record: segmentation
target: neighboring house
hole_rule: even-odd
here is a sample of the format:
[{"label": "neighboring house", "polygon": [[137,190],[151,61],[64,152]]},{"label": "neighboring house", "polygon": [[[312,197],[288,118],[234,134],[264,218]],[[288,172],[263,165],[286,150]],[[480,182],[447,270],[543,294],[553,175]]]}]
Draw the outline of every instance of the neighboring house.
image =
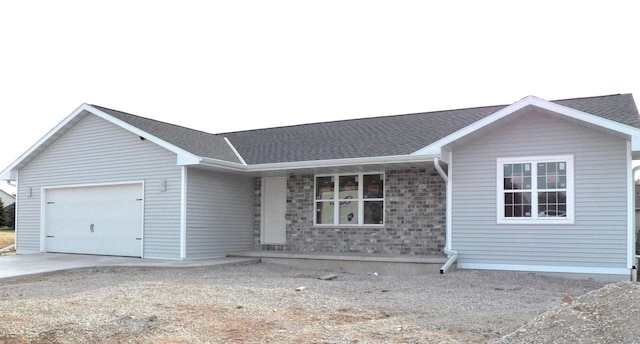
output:
[{"label": "neighboring house", "polygon": [[12,195],[1,189],[0,190],[0,199],[2,200],[2,204],[6,207],[14,203],[15,203],[15,197]]},{"label": "neighboring house", "polygon": [[237,250],[257,250],[421,256],[447,254],[460,268],[596,274],[628,276],[635,262],[633,159],[640,155],[640,118],[631,94],[549,101],[531,96],[509,105],[340,121],[220,134],[210,134],[84,103],[0,174],[0,179],[17,180],[17,253],[22,254],[42,252],[63,252],[131,256],[164,259],[191,259],[222,256]]}]

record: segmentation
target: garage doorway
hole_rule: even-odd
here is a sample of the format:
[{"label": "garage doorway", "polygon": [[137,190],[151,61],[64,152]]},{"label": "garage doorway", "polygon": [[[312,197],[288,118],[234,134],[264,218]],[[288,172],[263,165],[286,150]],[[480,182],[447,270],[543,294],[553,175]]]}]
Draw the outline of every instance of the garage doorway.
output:
[{"label": "garage doorway", "polygon": [[143,184],[139,183],[125,184],[54,188],[44,189],[43,195],[44,221],[44,245],[46,252],[142,257],[143,209]]}]

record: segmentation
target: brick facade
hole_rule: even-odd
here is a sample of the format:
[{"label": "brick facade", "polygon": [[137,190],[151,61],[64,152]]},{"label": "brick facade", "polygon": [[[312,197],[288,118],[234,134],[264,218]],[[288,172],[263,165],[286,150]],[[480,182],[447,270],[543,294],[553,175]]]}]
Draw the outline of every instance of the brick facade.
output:
[{"label": "brick facade", "polygon": [[260,245],[260,213],[261,187],[260,179],[256,178],[256,215],[255,248],[265,250],[281,250],[301,252],[324,252],[347,253],[426,255],[441,253],[445,244],[446,202],[446,187],[444,182],[436,172],[422,169],[390,171],[385,172],[385,227],[366,226],[362,227],[313,227],[314,175],[296,175],[287,177],[287,208],[286,212],[287,228],[287,245]]}]

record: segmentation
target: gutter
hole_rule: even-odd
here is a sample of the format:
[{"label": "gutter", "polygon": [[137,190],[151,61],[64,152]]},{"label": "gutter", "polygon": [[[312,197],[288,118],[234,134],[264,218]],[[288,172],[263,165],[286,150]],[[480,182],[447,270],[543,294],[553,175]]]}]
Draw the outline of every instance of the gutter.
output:
[{"label": "gutter", "polygon": [[291,171],[308,169],[331,168],[387,164],[416,163],[429,161],[434,157],[426,156],[398,155],[400,156],[386,156],[376,157],[354,158],[302,161],[290,162],[270,163],[249,165],[202,157],[197,160],[189,160],[179,161],[179,165],[199,165],[229,171],[245,172],[250,173]]},{"label": "gutter", "polygon": [[[451,267],[457,260],[458,256],[458,252],[450,249],[451,245],[451,239],[449,235],[449,221],[447,221],[445,230],[447,234],[446,237],[446,243],[444,253],[448,255],[448,259],[445,263],[440,269],[440,274],[443,274],[448,271]],[[440,165],[439,158],[435,157],[433,160],[434,165],[436,170],[447,186],[447,190],[449,187],[449,179],[445,172]],[[449,193],[447,191],[447,197],[449,197]]]}]

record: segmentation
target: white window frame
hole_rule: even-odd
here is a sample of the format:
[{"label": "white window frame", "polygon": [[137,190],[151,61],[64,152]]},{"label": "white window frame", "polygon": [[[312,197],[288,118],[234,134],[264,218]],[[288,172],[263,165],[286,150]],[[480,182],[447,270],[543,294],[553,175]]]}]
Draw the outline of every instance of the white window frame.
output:
[{"label": "white window frame", "polygon": [[[352,173],[328,174],[320,174],[314,175],[314,189],[313,220],[314,226],[323,227],[384,227],[386,219],[386,203],[385,199],[386,189],[386,185],[383,186],[383,197],[379,198],[364,198],[364,188],[363,184],[365,175],[380,175],[382,180],[385,180],[385,172],[377,172]],[[340,200],[339,197],[339,180],[341,176],[357,176],[358,180],[358,224],[340,224],[339,207]],[[382,224],[364,224],[364,203],[368,201],[372,202],[374,201],[383,202]],[[334,177],[334,190],[333,199],[326,199],[322,201],[317,200],[317,181],[318,177]],[[333,213],[334,222],[331,224],[317,224],[317,205],[322,202],[334,202]]]},{"label": "white window frame", "polygon": [[[497,183],[497,224],[574,224],[574,214],[575,210],[574,201],[574,155],[560,155],[558,156],[539,156],[523,157],[501,158],[497,158],[497,173],[496,177]],[[537,164],[545,162],[566,162],[566,184],[566,217],[544,217],[538,216],[538,193],[539,191],[537,183]],[[518,164],[520,163],[530,163],[532,167],[531,185],[531,199],[532,217],[505,217],[504,210],[504,195],[505,191],[510,191],[504,189],[504,164]]]}]

